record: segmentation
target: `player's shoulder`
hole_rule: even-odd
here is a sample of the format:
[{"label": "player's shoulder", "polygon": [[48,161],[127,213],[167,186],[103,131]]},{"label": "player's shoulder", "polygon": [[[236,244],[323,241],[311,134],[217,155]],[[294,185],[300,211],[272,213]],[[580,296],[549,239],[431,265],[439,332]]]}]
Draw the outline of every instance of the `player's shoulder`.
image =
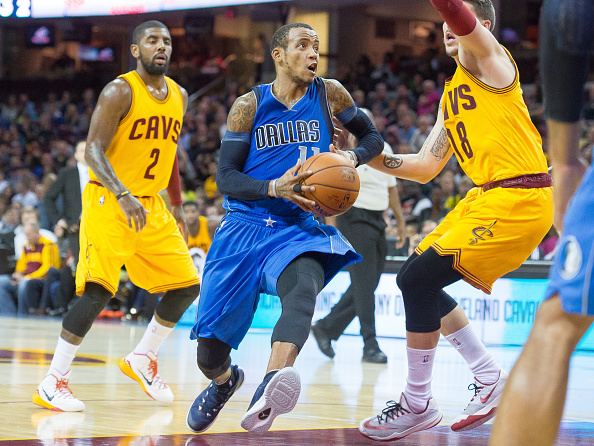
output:
[{"label": "player's shoulder", "polygon": [[122,97],[128,97],[131,95],[132,91],[130,84],[124,78],[118,77],[107,84],[103,89],[100,95],[105,98],[112,98],[116,99]]},{"label": "player's shoulder", "polygon": [[322,78],[323,81],[326,87],[327,97],[332,110],[333,116],[339,113],[354,103],[352,98],[350,94],[342,84],[338,81],[334,79],[328,79]]},{"label": "player's shoulder", "polygon": [[251,91],[238,97],[235,101],[229,112],[227,126],[228,130],[236,132],[247,132],[251,131],[257,108],[257,100],[255,92]]}]

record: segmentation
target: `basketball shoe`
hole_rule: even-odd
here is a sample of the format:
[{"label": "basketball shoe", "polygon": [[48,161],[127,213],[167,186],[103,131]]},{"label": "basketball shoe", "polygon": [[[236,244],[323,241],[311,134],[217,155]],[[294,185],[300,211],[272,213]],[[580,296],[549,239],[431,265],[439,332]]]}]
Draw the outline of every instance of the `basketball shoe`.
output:
[{"label": "basketball shoe", "polygon": [[70,371],[63,375],[51,368],[48,373],[39,385],[32,397],[33,403],[50,410],[69,412],[75,412],[84,410],[85,406],[83,402],[75,398],[68,386]]},{"label": "basketball shoe", "polygon": [[301,387],[299,373],[292,367],[285,367],[277,371],[272,371],[267,374],[262,382],[258,387],[255,392],[247,412],[242,418],[241,423],[241,427],[256,434],[261,434],[269,430],[275,418],[279,415],[290,412],[295,406],[299,397]]},{"label": "basketball shoe", "polygon": [[364,436],[373,440],[380,441],[398,440],[413,433],[431,428],[438,424],[441,420],[443,415],[432,397],[429,401],[424,411],[420,413],[413,412],[409,407],[405,395],[401,394],[400,402],[388,401],[387,406],[380,414],[363,420],[359,425],[359,432]]},{"label": "basketball shoe", "polygon": [[220,411],[233,394],[241,387],[244,379],[244,371],[236,365],[231,365],[231,375],[229,379],[225,384],[217,385],[214,380],[208,386],[195,400],[188,412],[187,419],[187,425],[193,432],[200,433],[206,431],[216,419]]},{"label": "basketball shoe", "polygon": [[455,418],[450,428],[454,431],[462,431],[472,429],[488,421],[495,416],[496,409],[500,401],[504,386],[508,376],[507,372],[501,370],[498,380],[495,383],[488,385],[483,384],[475,378],[475,382],[469,385],[468,389],[474,391],[474,395],[462,414]]},{"label": "basketball shoe", "polygon": [[122,372],[139,383],[147,394],[152,398],[161,402],[171,402],[175,399],[171,390],[165,382],[160,376],[157,371],[157,357],[154,353],[150,352],[146,354],[137,354],[132,352],[120,360],[119,365]]}]

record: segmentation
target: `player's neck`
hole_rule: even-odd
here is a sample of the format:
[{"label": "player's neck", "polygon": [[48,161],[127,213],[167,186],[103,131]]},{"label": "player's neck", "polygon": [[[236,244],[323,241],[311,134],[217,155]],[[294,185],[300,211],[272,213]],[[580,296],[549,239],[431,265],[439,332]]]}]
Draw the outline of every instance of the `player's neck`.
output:
[{"label": "player's neck", "polygon": [[282,77],[277,77],[272,84],[272,92],[276,98],[278,100],[290,108],[300,99],[305,95],[309,87],[308,85],[297,83],[289,79]]},{"label": "player's neck", "polygon": [[142,67],[137,67],[136,72],[138,73],[152,95],[158,99],[162,99],[163,97],[167,95],[167,84],[164,75],[152,75],[146,72]]}]

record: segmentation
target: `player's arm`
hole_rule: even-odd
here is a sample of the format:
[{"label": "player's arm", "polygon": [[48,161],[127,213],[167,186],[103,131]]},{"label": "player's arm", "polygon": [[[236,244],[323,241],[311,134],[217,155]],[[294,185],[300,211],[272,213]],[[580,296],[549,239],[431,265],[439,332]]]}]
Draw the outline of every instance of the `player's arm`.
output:
[{"label": "player's arm", "polygon": [[[171,203],[171,214],[175,219],[186,244],[188,244],[188,229],[182,207],[181,185],[179,169],[179,163],[177,153],[176,153],[170,178],[167,188],[167,192]],[[178,85],[183,99],[183,112],[182,116],[186,116],[188,97],[187,90]]]},{"label": "player's arm", "polygon": [[398,238],[395,245],[396,249],[399,249],[403,247],[406,239],[405,230],[406,225],[401,206],[401,203],[397,187],[393,186],[388,188],[389,198],[389,206],[392,210],[397,223],[397,230]]},{"label": "player's arm", "polygon": [[453,152],[445,130],[443,119],[443,114],[440,107],[436,123],[423,145],[418,154],[386,154],[384,153],[370,161],[368,165],[373,168],[393,176],[422,183],[426,183],[434,178],[443,168],[451,156]]},{"label": "player's arm", "polygon": [[118,197],[118,202],[127,219],[129,227],[139,232],[146,225],[146,212],[139,200],[130,194],[126,187],[117,177],[105,154],[111,143],[120,121],[127,113],[131,105],[132,95],[131,90],[127,82],[121,79],[116,79],[108,84],[101,93],[91,119],[85,152],[85,161],[104,187]]},{"label": "player's arm", "polygon": [[[237,98],[229,113],[227,123],[227,131],[221,144],[216,181],[217,187],[222,194],[243,200],[257,200],[269,198],[283,198],[293,202],[305,210],[311,212],[315,203],[306,199],[300,194],[293,190],[293,186],[298,184],[304,179],[311,175],[311,173],[303,173],[296,175],[300,165],[299,161],[280,178],[272,180],[261,180],[242,173],[250,150],[252,128],[257,107],[257,101],[254,93],[250,92]],[[303,186],[302,191],[313,190],[310,186]]]},{"label": "player's arm", "polygon": [[332,113],[345,128],[356,137],[358,144],[355,148],[348,152],[353,154],[352,158],[355,164],[355,166],[366,163],[383,152],[384,142],[382,137],[366,114],[356,107],[351,96],[341,83],[335,80],[324,79],[327,91],[327,96]]},{"label": "player's arm", "polygon": [[482,81],[495,88],[503,88],[509,86],[514,80],[516,73],[515,67],[505,51],[490,30],[492,25],[489,21],[481,23],[479,20],[462,0],[430,0],[444,20],[448,28],[457,38],[459,42],[458,55],[460,63],[474,75]]}]

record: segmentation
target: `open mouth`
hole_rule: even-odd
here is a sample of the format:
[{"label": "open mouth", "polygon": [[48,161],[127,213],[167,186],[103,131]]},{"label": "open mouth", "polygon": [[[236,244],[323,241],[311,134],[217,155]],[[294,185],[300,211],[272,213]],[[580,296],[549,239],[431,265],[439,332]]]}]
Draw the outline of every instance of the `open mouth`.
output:
[{"label": "open mouth", "polygon": [[447,43],[451,43],[455,41],[456,40],[456,36],[452,33],[449,31],[445,33],[445,42]]},{"label": "open mouth", "polygon": [[308,70],[314,74],[316,74],[317,68],[317,63],[314,63],[308,66]]}]

